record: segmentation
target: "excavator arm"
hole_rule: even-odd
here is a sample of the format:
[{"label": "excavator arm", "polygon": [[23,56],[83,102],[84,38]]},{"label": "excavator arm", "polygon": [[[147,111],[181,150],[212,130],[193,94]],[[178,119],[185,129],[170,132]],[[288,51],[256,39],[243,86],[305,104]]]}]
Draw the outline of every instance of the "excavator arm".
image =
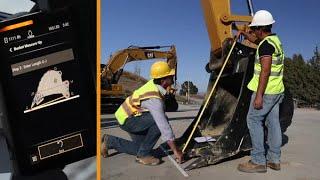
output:
[{"label": "excavator arm", "polygon": [[[174,45],[170,46],[157,46],[143,47],[131,46],[126,49],[125,49],[118,51],[111,56],[107,64],[103,69],[101,74],[101,78],[103,79],[105,78],[113,84],[117,83],[120,77],[119,72],[124,68],[125,64],[126,64],[133,61],[141,61],[155,59],[166,59],[170,67],[176,69],[177,67],[177,62],[176,49]],[[155,50],[156,49],[166,48],[169,47],[169,51],[165,51]]]}]

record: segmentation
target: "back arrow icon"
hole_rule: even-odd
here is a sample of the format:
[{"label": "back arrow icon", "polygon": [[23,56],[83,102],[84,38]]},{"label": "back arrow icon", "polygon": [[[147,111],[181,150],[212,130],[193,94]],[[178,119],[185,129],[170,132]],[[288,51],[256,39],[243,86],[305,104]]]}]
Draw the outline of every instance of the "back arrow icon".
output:
[{"label": "back arrow icon", "polygon": [[12,52],[12,48],[10,48],[9,51]]}]

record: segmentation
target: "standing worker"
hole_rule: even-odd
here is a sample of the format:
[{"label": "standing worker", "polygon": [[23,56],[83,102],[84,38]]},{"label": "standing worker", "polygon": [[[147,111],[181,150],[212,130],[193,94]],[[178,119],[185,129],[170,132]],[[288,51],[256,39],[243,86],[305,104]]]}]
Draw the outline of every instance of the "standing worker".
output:
[{"label": "standing worker", "polygon": [[128,97],[115,113],[115,117],[120,125],[120,128],[129,133],[133,141],[130,141],[117,137],[109,135],[103,135],[103,142],[101,146],[101,153],[103,157],[108,157],[108,149],[114,149],[120,152],[130,154],[136,156],[136,162],[146,165],[156,165],[160,164],[160,160],[152,155],[152,150],[161,135],[163,140],[166,141],[173,152],[178,162],[182,163],[183,157],[181,150],[179,150],[174,142],[175,138],[167,117],[165,111],[164,97],[166,93],[166,88],[173,84],[173,78],[175,74],[175,70],[170,68],[166,62],[160,61],[153,64],[150,71],[151,76],[151,80],[137,90],[134,91],[132,95]]},{"label": "standing worker", "polygon": [[[245,172],[266,172],[268,167],[274,170],[280,170],[280,160],[282,137],[279,119],[279,105],[282,101],[284,94],[283,74],[284,64],[284,54],[281,43],[277,35],[271,32],[273,22],[275,22],[270,12],[265,10],[261,10],[256,12],[250,25],[249,25],[256,38],[254,38],[250,33],[241,32],[248,40],[258,42],[258,46],[255,57],[254,70],[254,75],[247,87],[253,92],[247,117],[247,124],[251,138],[252,145],[251,156],[251,161],[243,163],[238,165],[238,170]],[[268,130],[267,139],[267,149],[265,149],[264,138],[264,121]]]}]

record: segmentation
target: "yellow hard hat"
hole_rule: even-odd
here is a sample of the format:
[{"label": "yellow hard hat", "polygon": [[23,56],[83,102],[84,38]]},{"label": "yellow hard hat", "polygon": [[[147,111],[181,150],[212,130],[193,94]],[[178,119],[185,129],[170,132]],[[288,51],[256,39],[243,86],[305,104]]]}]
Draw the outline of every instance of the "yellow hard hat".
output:
[{"label": "yellow hard hat", "polygon": [[163,77],[175,75],[175,69],[171,69],[168,64],[168,63],[161,61],[157,61],[159,62],[156,62],[151,66],[150,73],[151,78],[154,79],[163,78]]}]

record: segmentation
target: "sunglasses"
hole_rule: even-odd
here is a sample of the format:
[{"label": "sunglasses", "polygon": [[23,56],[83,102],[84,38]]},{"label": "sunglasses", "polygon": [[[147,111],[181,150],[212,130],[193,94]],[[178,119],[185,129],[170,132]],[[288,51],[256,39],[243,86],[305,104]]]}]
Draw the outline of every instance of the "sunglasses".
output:
[{"label": "sunglasses", "polygon": [[249,28],[254,31],[254,30],[258,30],[262,27],[257,26],[253,26]]}]

